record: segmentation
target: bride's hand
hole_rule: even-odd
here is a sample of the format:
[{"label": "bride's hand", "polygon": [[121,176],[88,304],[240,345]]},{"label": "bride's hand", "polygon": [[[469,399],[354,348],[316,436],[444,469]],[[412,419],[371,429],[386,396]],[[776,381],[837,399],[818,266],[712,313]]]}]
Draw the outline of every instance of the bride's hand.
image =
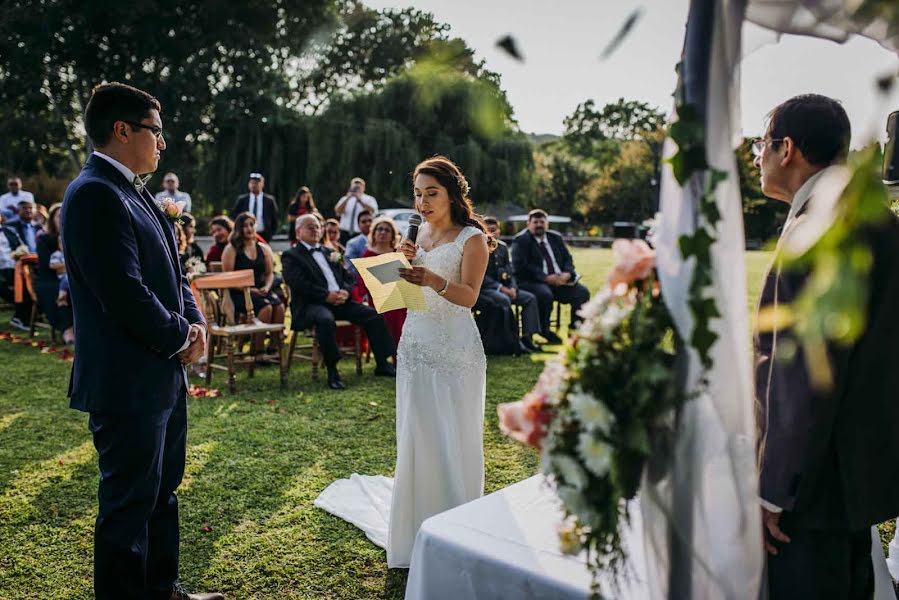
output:
[{"label": "bride's hand", "polygon": [[412,262],[416,258],[417,254],[417,248],[414,242],[408,239],[404,239],[401,244],[400,250],[404,255],[408,261]]},{"label": "bride's hand", "polygon": [[441,279],[437,275],[425,268],[420,266],[414,266],[410,269],[399,268],[399,276],[406,281],[413,284],[424,287],[435,287],[434,283]]}]

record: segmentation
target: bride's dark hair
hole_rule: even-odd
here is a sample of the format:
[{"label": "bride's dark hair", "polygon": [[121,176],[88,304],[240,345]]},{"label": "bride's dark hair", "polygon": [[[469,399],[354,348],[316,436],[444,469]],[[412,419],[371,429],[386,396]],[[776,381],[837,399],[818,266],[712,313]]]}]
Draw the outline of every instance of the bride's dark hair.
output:
[{"label": "bride's dark hair", "polygon": [[469,195],[470,188],[468,183],[458,166],[445,156],[438,155],[425,160],[417,165],[412,176],[413,182],[418,175],[422,174],[432,176],[447,190],[450,202],[450,213],[452,222],[460,226],[472,226],[483,232],[487,238],[488,246],[491,252],[496,248],[496,242],[486,230],[481,217],[475,213]]}]

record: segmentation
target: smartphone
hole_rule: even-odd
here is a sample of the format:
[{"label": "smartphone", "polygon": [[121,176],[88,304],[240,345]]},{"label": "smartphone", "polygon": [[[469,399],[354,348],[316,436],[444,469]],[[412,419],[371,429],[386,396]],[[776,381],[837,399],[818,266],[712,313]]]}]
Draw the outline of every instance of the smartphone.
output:
[{"label": "smartphone", "polygon": [[884,184],[889,185],[899,185],[899,151],[897,151],[897,138],[899,138],[899,111],[895,111],[889,115],[887,122],[887,128],[888,139],[884,149],[883,169],[882,176]]}]

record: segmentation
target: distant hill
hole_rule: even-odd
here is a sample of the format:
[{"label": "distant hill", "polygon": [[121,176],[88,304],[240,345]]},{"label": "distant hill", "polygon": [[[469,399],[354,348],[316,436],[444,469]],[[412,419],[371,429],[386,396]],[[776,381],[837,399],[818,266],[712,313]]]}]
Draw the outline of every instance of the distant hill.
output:
[{"label": "distant hill", "polygon": [[530,141],[536,145],[540,145],[558,140],[561,136],[554,134],[548,134],[527,133],[526,135]]}]

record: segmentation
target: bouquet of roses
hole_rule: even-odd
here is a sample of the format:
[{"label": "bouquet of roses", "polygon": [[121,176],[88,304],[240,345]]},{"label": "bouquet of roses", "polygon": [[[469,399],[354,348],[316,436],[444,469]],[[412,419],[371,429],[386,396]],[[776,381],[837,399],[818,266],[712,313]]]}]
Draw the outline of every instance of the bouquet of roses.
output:
[{"label": "bouquet of roses", "polygon": [[572,555],[587,549],[589,565],[594,574],[594,593],[599,570],[609,568],[616,571],[627,554],[621,543],[620,527],[628,518],[628,502],[636,495],[647,459],[662,440],[670,439],[674,412],[685,399],[673,382],[674,329],[654,273],[655,252],[642,240],[617,240],[612,247],[617,261],[604,289],[581,308],[582,323],[556,358],[547,364],[534,389],[519,401],[498,406],[501,429],[508,435],[542,450],[542,468],[561,501],[567,518],[560,528],[561,550]]},{"label": "bouquet of roses", "polygon": [[185,262],[185,274],[190,281],[207,272],[207,268],[203,259],[199,257],[192,257]]}]

